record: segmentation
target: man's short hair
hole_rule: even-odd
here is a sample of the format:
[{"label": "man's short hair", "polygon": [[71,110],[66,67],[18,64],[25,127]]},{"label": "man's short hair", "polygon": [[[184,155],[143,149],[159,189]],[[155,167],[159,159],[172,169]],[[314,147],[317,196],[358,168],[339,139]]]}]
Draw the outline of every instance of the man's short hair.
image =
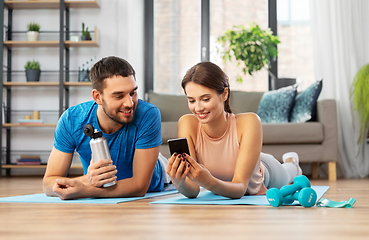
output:
[{"label": "man's short hair", "polygon": [[125,60],[121,58],[113,56],[109,56],[101,59],[101,60],[95,63],[91,70],[89,74],[92,83],[92,87],[100,92],[102,92],[105,87],[104,80],[111,77],[116,76],[129,77],[127,76],[133,75],[135,79],[135,71],[131,65]]}]

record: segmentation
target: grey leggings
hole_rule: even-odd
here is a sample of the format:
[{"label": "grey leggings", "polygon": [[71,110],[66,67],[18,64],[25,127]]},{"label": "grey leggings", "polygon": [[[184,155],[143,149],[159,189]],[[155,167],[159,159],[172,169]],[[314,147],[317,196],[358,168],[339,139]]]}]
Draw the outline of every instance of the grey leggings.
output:
[{"label": "grey leggings", "polygon": [[292,163],[284,163],[282,164],[270,154],[262,153],[260,154],[261,161],[265,168],[264,177],[264,184],[267,189],[272,188],[274,187],[279,189],[279,188],[292,182],[295,177],[297,176],[298,172],[296,165]]}]

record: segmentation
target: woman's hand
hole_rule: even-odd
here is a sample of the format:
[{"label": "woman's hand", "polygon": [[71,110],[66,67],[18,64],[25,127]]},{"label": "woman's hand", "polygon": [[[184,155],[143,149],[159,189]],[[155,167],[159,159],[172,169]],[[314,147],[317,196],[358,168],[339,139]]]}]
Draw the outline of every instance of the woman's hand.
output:
[{"label": "woman's hand", "polygon": [[214,184],[214,178],[204,165],[198,163],[190,156],[184,153],[183,155],[189,165],[189,171],[187,176],[195,183],[198,185],[210,190],[211,188]]},{"label": "woman's hand", "polygon": [[188,162],[183,158],[181,154],[174,153],[169,159],[166,171],[171,178],[172,181],[175,186],[179,186],[183,184],[190,170]]}]

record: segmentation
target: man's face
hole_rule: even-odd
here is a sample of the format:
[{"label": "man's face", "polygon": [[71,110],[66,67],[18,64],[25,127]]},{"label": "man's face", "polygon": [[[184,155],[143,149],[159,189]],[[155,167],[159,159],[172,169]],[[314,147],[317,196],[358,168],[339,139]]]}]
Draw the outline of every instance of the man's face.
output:
[{"label": "man's face", "polygon": [[137,88],[135,79],[133,75],[126,77],[118,76],[114,76],[110,78],[105,79],[105,87],[101,95],[102,104],[102,108],[107,117],[117,123],[122,124],[128,124],[133,120],[138,101]]}]

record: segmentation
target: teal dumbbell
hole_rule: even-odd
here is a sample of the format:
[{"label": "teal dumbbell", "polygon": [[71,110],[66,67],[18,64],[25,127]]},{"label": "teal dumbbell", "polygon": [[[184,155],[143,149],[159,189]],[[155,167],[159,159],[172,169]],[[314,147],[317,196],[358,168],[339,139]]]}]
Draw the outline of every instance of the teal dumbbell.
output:
[{"label": "teal dumbbell", "polygon": [[301,190],[296,192],[291,195],[286,196],[284,199],[284,204],[290,204],[294,202],[296,199],[300,204],[301,206],[306,207],[311,207],[315,205],[317,199],[317,195],[314,189],[310,188],[311,187],[307,187],[302,189]]},{"label": "teal dumbbell", "polygon": [[310,181],[307,177],[303,175],[298,176],[294,178],[294,183],[290,185],[287,185],[281,188],[280,190],[276,188],[272,188],[267,191],[266,196],[268,201],[272,206],[277,207],[282,205],[284,201],[284,197],[294,194],[295,192],[307,187],[311,187]]}]

